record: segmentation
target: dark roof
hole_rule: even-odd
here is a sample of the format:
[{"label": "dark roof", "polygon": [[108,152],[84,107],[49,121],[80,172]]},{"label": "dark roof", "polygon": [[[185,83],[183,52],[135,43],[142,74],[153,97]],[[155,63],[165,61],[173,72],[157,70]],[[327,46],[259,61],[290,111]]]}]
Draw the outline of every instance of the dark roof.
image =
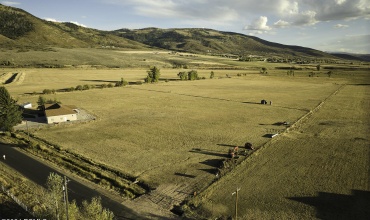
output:
[{"label": "dark roof", "polygon": [[63,105],[56,103],[52,104],[45,104],[45,113],[46,117],[62,115],[76,114],[76,112],[72,109],[77,109],[77,107],[76,106],[68,105]]}]

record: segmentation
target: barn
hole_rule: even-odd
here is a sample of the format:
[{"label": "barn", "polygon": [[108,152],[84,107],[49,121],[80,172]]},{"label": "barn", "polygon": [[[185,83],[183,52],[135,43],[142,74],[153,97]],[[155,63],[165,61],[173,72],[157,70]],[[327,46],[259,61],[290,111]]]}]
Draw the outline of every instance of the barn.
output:
[{"label": "barn", "polygon": [[64,122],[77,120],[77,118],[78,110],[76,106],[67,105],[63,105],[58,103],[53,103],[55,104],[45,104],[45,113],[46,119],[48,124]]}]

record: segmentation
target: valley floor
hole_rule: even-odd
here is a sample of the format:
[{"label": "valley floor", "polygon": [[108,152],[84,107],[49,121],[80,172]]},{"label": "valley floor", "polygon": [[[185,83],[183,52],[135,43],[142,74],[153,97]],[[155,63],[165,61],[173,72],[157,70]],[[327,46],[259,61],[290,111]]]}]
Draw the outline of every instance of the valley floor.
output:
[{"label": "valley floor", "polygon": [[366,219],[370,214],[368,207],[370,206],[370,160],[369,113],[368,108],[370,104],[370,89],[368,85],[347,85],[326,100],[322,107],[300,126],[275,138],[261,149],[245,161],[231,173],[209,188],[193,202],[198,208],[194,213],[188,212],[189,217],[202,215],[207,217],[234,216],[235,198],[232,194],[239,187],[238,215],[239,219],[316,219]]}]

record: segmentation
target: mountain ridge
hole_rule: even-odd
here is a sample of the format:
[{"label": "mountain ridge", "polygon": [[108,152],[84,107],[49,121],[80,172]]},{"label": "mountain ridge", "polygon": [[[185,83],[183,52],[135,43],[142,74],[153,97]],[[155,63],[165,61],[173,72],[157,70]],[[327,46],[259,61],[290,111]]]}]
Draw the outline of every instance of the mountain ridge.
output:
[{"label": "mountain ridge", "polygon": [[348,59],[365,61],[367,56],[345,56],[336,54],[332,54],[306,47],[292,45],[288,45],[267,41],[257,37],[231,32],[202,28],[174,28],[164,29],[151,27],[140,29],[121,29],[110,31],[103,31],[91,28],[84,27],[68,22],[54,22],[41,19],[21,9],[0,5],[0,46],[5,49],[29,49],[38,50],[49,47],[72,48],[87,48],[92,47],[99,48],[108,46],[109,48],[132,49],[146,50],[151,49],[162,49],[182,52],[203,53],[220,55],[221,54],[230,54],[241,57],[256,56],[264,56],[287,59],[292,57],[306,59]]}]

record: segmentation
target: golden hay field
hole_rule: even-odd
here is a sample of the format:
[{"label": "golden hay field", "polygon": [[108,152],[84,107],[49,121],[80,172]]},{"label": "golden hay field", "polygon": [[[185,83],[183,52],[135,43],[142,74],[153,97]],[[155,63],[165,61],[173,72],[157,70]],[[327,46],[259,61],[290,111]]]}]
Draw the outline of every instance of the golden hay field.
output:
[{"label": "golden hay field", "polygon": [[[273,123],[284,121],[294,122],[340,86],[326,78],[312,78],[267,77],[258,75],[247,75],[249,76],[187,82],[163,82],[151,85],[129,86],[124,88],[98,89],[80,92],[62,93],[51,95],[64,103],[78,106],[87,110],[97,116],[98,120],[93,123],[69,126],[60,126],[46,130],[37,131],[35,134],[82,154],[136,176],[157,183],[172,181],[175,172],[192,173],[197,176],[207,172],[199,172],[200,169],[209,169],[209,165],[201,164],[208,159],[214,159],[215,156],[190,152],[194,147],[221,154],[227,153],[228,147],[220,145],[243,145],[247,140],[258,146],[270,140],[264,136],[272,128],[276,128]],[[80,71],[76,70],[33,70],[26,74],[26,78],[21,86],[8,86],[12,94],[21,94],[27,91],[42,91],[43,84],[50,88],[62,88],[80,84],[119,80],[122,76],[128,80],[136,80],[138,72],[145,77],[145,70]],[[31,101],[35,104],[39,96],[20,96],[20,101]],[[273,106],[258,105],[261,99],[273,100]]]},{"label": "golden hay field", "polygon": [[[208,79],[211,70],[199,70],[199,75],[207,80],[189,81],[175,81],[179,69],[162,69],[161,79],[171,79],[154,84],[132,85],[121,88],[94,89],[86,91],[77,91],[45,96],[47,98],[56,98],[64,104],[75,105],[95,115],[98,119],[91,123],[55,126],[47,129],[33,131],[34,134],[79,154],[120,170],[154,186],[172,186],[173,190],[186,188],[186,193],[206,188],[214,179],[218,161],[225,158],[230,147],[250,142],[257,146],[267,145],[251,157],[228,176],[224,177],[198,198],[205,198],[196,202],[204,205],[200,207],[198,214],[210,217],[220,215],[226,216],[232,212],[232,198],[230,193],[240,184],[243,190],[240,194],[241,216],[274,218],[280,216],[314,216],[314,208],[284,197],[297,197],[312,196],[318,191],[323,192],[348,193],[347,188],[339,188],[337,182],[341,179],[326,179],[321,177],[338,171],[344,178],[354,166],[348,166],[345,170],[337,169],[335,165],[348,156],[340,151],[335,151],[338,146],[342,149],[351,144],[351,139],[341,138],[335,139],[338,132],[342,137],[347,134],[338,129],[329,134],[319,133],[319,129],[327,128],[334,129],[339,125],[346,127],[346,118],[330,127],[331,119],[329,125],[318,125],[308,129],[309,123],[298,130],[279,136],[271,141],[265,135],[284,128],[273,124],[285,121],[294,122],[314,108],[348,81],[348,77],[337,75],[333,77],[307,77],[307,71],[296,71],[296,77],[288,77],[284,71],[270,71],[269,76],[264,76],[253,70],[214,70],[217,79]],[[19,102],[31,101],[35,105],[39,95],[26,95],[34,92],[38,93],[45,89],[60,89],[87,84],[99,84],[118,81],[122,78],[133,83],[146,77],[146,69],[20,69],[24,78],[22,84],[11,84],[6,86],[12,95],[19,98]],[[323,118],[341,114],[342,104],[339,108],[337,103],[346,103],[343,107],[349,109],[352,105],[348,96],[358,94],[357,105],[369,100],[367,87],[346,86],[319,111],[318,118],[327,108]],[[362,160],[364,165],[370,164],[356,154],[366,156],[366,152],[363,148],[350,152],[355,157],[353,162]],[[272,105],[260,105],[261,99],[272,100]],[[363,134],[363,130],[354,130],[352,139],[357,134]],[[363,183],[359,185],[350,189],[364,189]],[[327,157],[335,159],[333,163],[327,163]],[[350,175],[361,174],[362,168]],[[248,74],[237,77],[237,73]],[[362,143],[365,139],[355,139]],[[316,132],[311,135],[307,130]],[[225,78],[226,73],[232,78]],[[295,213],[295,208],[301,211]]]},{"label": "golden hay field", "polygon": [[347,85],[327,100],[319,110],[297,129],[279,136],[250,157],[231,173],[209,188],[198,198],[193,201],[199,208],[196,213],[209,217],[228,216],[234,216],[234,207],[235,197],[230,194],[240,187],[239,196],[239,219],[365,219],[369,216],[370,164],[369,134],[370,114],[368,110],[370,103],[370,93],[369,84],[363,85]]}]

